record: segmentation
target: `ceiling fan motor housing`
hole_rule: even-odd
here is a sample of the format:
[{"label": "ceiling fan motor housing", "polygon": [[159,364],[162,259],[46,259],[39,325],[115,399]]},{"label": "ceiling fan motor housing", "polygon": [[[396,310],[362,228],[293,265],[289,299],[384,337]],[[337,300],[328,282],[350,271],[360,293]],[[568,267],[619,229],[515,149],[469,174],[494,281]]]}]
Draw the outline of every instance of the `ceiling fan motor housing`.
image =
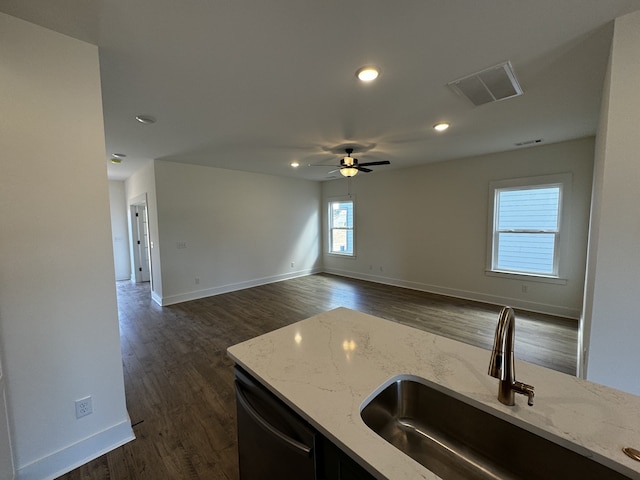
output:
[{"label": "ceiling fan motor housing", "polygon": [[341,160],[341,165],[349,167],[352,166],[357,165],[358,162],[357,159],[353,158],[351,155],[353,151],[353,148],[346,148],[345,151],[347,155],[342,159]]}]

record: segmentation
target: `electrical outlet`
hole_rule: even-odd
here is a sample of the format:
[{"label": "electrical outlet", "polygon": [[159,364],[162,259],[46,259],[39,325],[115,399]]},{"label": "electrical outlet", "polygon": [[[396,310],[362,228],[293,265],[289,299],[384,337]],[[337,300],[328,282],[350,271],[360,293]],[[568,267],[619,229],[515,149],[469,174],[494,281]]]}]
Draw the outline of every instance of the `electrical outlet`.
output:
[{"label": "electrical outlet", "polygon": [[90,395],[86,397],[75,401],[75,406],[76,418],[80,418],[88,415],[92,413],[92,399]]},{"label": "electrical outlet", "polygon": [[295,264],[294,262],[291,262],[290,265],[291,268],[294,268]]},{"label": "electrical outlet", "polygon": [[528,286],[523,284],[521,287],[522,294],[523,293],[528,293]]},{"label": "electrical outlet", "polygon": [[200,284],[200,278],[195,278],[195,284],[198,285]]}]

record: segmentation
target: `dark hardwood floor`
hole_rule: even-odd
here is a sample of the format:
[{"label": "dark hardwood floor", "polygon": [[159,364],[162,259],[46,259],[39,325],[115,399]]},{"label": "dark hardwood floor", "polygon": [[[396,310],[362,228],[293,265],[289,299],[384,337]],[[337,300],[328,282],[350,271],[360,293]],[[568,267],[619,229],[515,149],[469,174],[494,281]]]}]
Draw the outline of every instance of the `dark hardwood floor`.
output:
[{"label": "dark hardwood floor", "polygon": [[[135,440],[61,477],[66,480],[182,479],[233,480],[238,479],[232,362],[226,356],[226,347],[341,305],[346,307],[412,326],[487,349],[491,346],[500,307],[324,274],[319,274],[285,281],[161,308],[151,300],[148,284],[117,283],[118,302],[127,406],[136,436]],[[568,319],[516,311],[516,357],[573,375],[576,365],[577,323]]]}]

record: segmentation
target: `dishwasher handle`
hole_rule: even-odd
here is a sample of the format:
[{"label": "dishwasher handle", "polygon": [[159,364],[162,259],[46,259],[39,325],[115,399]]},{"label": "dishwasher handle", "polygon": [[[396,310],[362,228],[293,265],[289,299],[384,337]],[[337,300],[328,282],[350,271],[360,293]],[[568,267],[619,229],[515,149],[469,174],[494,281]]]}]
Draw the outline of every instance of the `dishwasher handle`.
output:
[{"label": "dishwasher handle", "polygon": [[237,399],[245,411],[260,425],[267,431],[290,448],[298,453],[308,457],[312,456],[312,448],[286,435],[269,423],[258,413],[247,399],[240,383],[236,381],[236,385]]}]

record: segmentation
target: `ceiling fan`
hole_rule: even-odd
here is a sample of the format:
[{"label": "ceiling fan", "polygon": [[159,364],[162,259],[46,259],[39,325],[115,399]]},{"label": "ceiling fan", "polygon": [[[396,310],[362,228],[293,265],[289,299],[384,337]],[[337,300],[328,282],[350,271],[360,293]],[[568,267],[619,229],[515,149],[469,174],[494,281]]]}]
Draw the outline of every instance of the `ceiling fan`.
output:
[{"label": "ceiling fan", "polygon": [[[338,171],[345,177],[353,177],[359,172],[363,172],[367,173],[372,171],[371,169],[366,167],[377,165],[386,165],[390,164],[390,160],[361,163],[358,163],[358,159],[351,156],[353,152],[353,148],[345,148],[346,156],[340,159],[340,165],[335,169],[327,173],[329,174]],[[326,165],[310,165],[313,166],[322,166],[326,167]]]}]

